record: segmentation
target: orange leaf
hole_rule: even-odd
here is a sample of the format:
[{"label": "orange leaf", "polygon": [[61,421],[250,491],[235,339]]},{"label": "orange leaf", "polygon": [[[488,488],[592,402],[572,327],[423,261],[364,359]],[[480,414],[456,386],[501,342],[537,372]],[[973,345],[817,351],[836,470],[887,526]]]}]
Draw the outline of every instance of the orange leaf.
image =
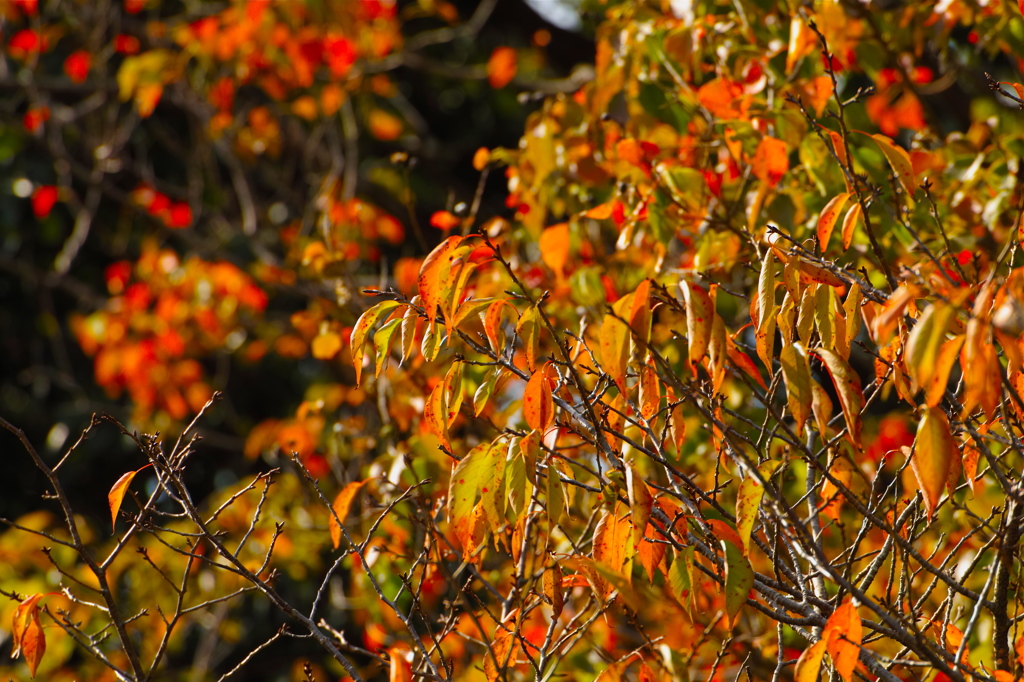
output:
[{"label": "orange leaf", "polygon": [[850,596],[844,603],[835,610],[826,623],[823,639],[827,641],[826,648],[832,659],[836,671],[845,682],[850,682],[859,656],[862,639],[862,621]]},{"label": "orange leaf", "polygon": [[444,231],[448,231],[457,227],[461,224],[461,220],[449,211],[437,211],[430,217],[430,225]]},{"label": "orange leaf", "polygon": [[143,470],[152,465],[147,465],[135,471],[130,471],[122,475],[113,486],[108,494],[108,504],[111,512],[112,522],[112,529],[116,529],[116,520],[121,504],[129,486],[136,475]]},{"label": "orange leaf", "polygon": [[759,143],[752,162],[754,176],[771,186],[775,186],[782,178],[789,169],[788,148],[786,143],[779,139],[766,136]]},{"label": "orange leaf", "polygon": [[546,364],[532,374],[527,384],[523,399],[523,414],[529,426],[533,429],[545,431],[551,427],[554,421],[554,410],[553,393],[548,365]]},{"label": "orange leaf", "polygon": [[845,216],[842,227],[842,241],[843,249],[847,250],[852,242],[855,229],[857,222],[861,219],[862,213],[862,206],[858,203],[854,203]]},{"label": "orange leaf", "polygon": [[406,657],[407,649],[400,646],[393,646],[388,649],[388,653],[390,661],[390,667],[389,682],[412,682],[413,678],[412,668]]},{"label": "orange leaf", "polygon": [[828,203],[821,212],[817,226],[817,235],[819,244],[822,252],[826,250],[834,227],[847,202],[852,197],[851,193],[840,193],[830,201]]},{"label": "orange leaf", "polygon": [[472,164],[475,170],[481,171],[486,167],[490,160],[491,154],[489,149],[485,147],[480,147],[474,154]]},{"label": "orange leaf", "polygon": [[419,293],[423,301],[428,320],[433,322],[442,299],[442,291],[449,282],[441,280],[441,274],[451,269],[451,253],[458,245],[462,241],[462,237],[456,235],[449,237],[439,244],[424,260],[419,273],[418,284]]},{"label": "orange leaf", "polygon": [[33,677],[45,651],[45,636],[40,622],[38,602],[45,594],[35,594],[20,602],[14,614],[12,630],[13,647],[11,657],[16,658],[19,654],[23,654]]},{"label": "orange leaf", "polygon": [[570,237],[569,226],[566,222],[546,228],[541,234],[539,240],[539,246],[542,258],[545,264],[553,270],[559,278],[563,277],[565,265],[569,258],[570,246]]},{"label": "orange leaf", "polygon": [[356,481],[348,483],[337,495],[332,505],[333,514],[329,518],[329,531],[332,544],[335,549],[339,547],[342,536],[342,529],[339,523],[344,524],[346,519],[350,512],[353,503],[358,493],[366,481]]},{"label": "orange leaf", "polygon": [[493,51],[488,61],[486,70],[491,87],[497,89],[503,88],[512,81],[516,74],[518,63],[518,56],[515,49],[508,47],[499,47]]}]

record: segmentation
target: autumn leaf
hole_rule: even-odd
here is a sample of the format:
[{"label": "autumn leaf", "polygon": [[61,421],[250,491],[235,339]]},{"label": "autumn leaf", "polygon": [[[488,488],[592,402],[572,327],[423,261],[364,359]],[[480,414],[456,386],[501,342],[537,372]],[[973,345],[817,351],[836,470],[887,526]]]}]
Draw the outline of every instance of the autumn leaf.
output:
[{"label": "autumn leaf", "polygon": [[533,373],[527,384],[523,399],[523,414],[528,425],[532,428],[543,432],[550,428],[554,422],[554,405],[549,366],[545,364]]},{"label": "autumn leaf", "polygon": [[851,198],[852,194],[848,192],[838,195],[828,202],[821,212],[817,226],[817,236],[819,245],[823,253],[827,249],[833,229],[848,200]]},{"label": "autumn leaf", "polygon": [[846,421],[849,438],[855,447],[860,448],[861,415],[865,402],[860,380],[858,376],[846,361],[833,351],[822,349],[817,349],[814,354],[821,359],[828,370],[836,389]]},{"label": "autumn leaf", "polygon": [[698,285],[682,280],[680,286],[683,292],[686,309],[687,339],[689,350],[689,361],[696,376],[696,366],[707,354],[711,335],[714,310],[712,302],[706,291]]},{"label": "autumn leaf", "polygon": [[765,136],[759,143],[752,161],[754,175],[760,180],[770,186],[776,186],[789,169],[788,146],[784,141],[773,137]]},{"label": "autumn leaf", "polygon": [[38,603],[46,594],[34,594],[19,603],[13,618],[12,631],[13,646],[11,657],[16,658],[20,655],[24,656],[33,678],[45,652],[46,646],[45,634],[40,620]]},{"label": "autumn leaf", "polygon": [[515,49],[508,47],[499,47],[493,51],[488,61],[486,70],[489,82],[492,88],[499,89],[503,88],[511,82],[516,75],[518,63],[518,55]]},{"label": "autumn leaf", "polygon": [[821,665],[826,649],[828,643],[826,639],[821,639],[810,646],[803,651],[796,664],[794,675],[795,682],[818,682]]},{"label": "autumn leaf", "polygon": [[[749,549],[750,541],[764,492],[764,486],[754,476],[750,475],[741,482],[737,497],[736,510],[736,531],[741,541],[741,547],[744,556],[749,556]],[[778,461],[769,460],[758,467],[759,475],[767,481],[782,463]]]},{"label": "autumn leaf", "polygon": [[563,277],[566,264],[570,254],[570,232],[568,223],[563,223],[546,228],[541,234],[539,240],[540,253],[545,264],[553,270],[559,278]]},{"label": "autumn leaf", "polygon": [[337,494],[332,505],[332,513],[329,519],[329,531],[332,545],[335,549],[339,547],[343,533],[339,522],[343,525],[350,512],[352,505],[358,494],[368,480],[350,482]]},{"label": "autumn leaf", "polygon": [[857,222],[861,219],[862,213],[862,208],[860,203],[854,203],[846,215],[843,221],[841,232],[843,251],[848,250],[852,242]]},{"label": "autumn leaf", "polygon": [[356,384],[359,386],[365,350],[365,342],[371,328],[377,324],[384,315],[392,311],[401,304],[397,301],[387,300],[379,303],[366,310],[357,320],[350,337],[350,345],[353,364],[356,374]]},{"label": "autumn leaf", "polygon": [[472,535],[473,511],[479,501],[482,490],[492,480],[490,476],[493,472],[493,462],[499,450],[488,443],[476,446],[453,466],[449,484],[448,497],[448,520],[453,531],[463,544],[464,552]]},{"label": "autumn leaf", "polygon": [[461,236],[455,235],[449,237],[439,244],[424,260],[419,273],[418,282],[418,292],[422,299],[428,320],[433,321],[443,297],[444,288],[451,284],[441,276],[450,270],[453,252],[462,240]]},{"label": "autumn leaf", "polygon": [[802,344],[795,342],[782,348],[779,355],[779,359],[785,382],[789,409],[794,419],[797,433],[802,433],[805,423],[811,413],[813,399],[809,357]]},{"label": "autumn leaf", "polygon": [[950,467],[953,459],[958,453],[956,444],[951,433],[949,423],[944,412],[938,407],[923,408],[922,416],[914,444],[911,465],[923,495],[927,513],[930,520],[933,515],[947,482]]},{"label": "autumn leaf", "polygon": [[823,634],[823,641],[827,642],[826,649],[831,657],[837,674],[846,682],[850,682],[853,678],[853,673],[859,657],[862,639],[862,623],[856,607],[851,597],[847,597],[843,604],[834,611],[827,621]]},{"label": "autumn leaf", "polygon": [[873,139],[889,163],[897,177],[903,189],[907,194],[909,198],[913,198],[916,188],[916,182],[912,164],[909,155],[905,150],[894,143],[890,138],[880,134],[872,134],[861,131],[854,131],[868,136]]},{"label": "autumn leaf", "polygon": [[754,572],[748,560],[743,554],[742,547],[732,542],[723,541],[723,547],[725,551],[725,601],[726,611],[729,617],[729,628],[737,626],[740,613],[747,600],[749,594],[754,585]]},{"label": "autumn leaf", "polygon": [[618,301],[614,307],[614,314],[605,315],[600,329],[600,344],[602,364],[606,372],[619,388],[621,393],[626,394],[626,375],[629,359],[630,337],[630,329],[622,319],[622,313],[625,306],[622,302],[631,302],[627,296]]},{"label": "autumn leaf", "polygon": [[112,525],[112,529],[116,531],[116,524],[117,516],[123,500],[131,483],[136,475],[152,465],[148,464],[138,470],[126,472],[115,483],[108,494],[108,505],[111,513]]}]

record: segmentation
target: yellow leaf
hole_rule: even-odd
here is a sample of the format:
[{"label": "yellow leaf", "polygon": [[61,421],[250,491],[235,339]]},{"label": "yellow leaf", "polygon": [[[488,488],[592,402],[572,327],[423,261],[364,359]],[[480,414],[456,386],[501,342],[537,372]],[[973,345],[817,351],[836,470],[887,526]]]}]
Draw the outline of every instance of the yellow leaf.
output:
[{"label": "yellow leaf", "polygon": [[949,469],[957,447],[950,430],[949,424],[945,414],[940,408],[930,407],[924,409],[915,440],[911,464],[924,498],[927,514],[930,520],[948,480]]},{"label": "yellow leaf", "polygon": [[803,651],[796,664],[794,676],[795,682],[818,682],[819,672],[827,643],[825,639],[821,639]]},{"label": "yellow leaf", "polygon": [[350,345],[353,364],[356,374],[356,384],[359,386],[365,350],[365,342],[371,328],[387,313],[401,304],[397,301],[390,300],[381,302],[366,310],[357,320],[350,337]]},{"label": "yellow leaf", "polygon": [[[736,511],[736,529],[741,541],[741,547],[745,556],[749,556],[749,548],[750,540],[757,515],[764,492],[764,488],[760,481],[751,475],[744,479],[740,486],[737,498]],[[762,478],[768,480],[782,462],[769,460],[757,468]]]},{"label": "yellow leaf", "polygon": [[911,199],[916,189],[916,182],[912,164],[908,153],[889,138],[880,134],[872,134],[855,131],[870,136],[876,143],[888,161],[904,190]]},{"label": "yellow leaf", "polygon": [[800,343],[795,342],[782,348],[779,358],[787,393],[787,400],[790,412],[794,419],[797,433],[802,433],[805,423],[811,412],[813,397],[811,385],[811,377],[808,353]]},{"label": "yellow leaf", "polygon": [[924,310],[908,336],[905,345],[904,360],[909,376],[914,384],[914,393],[919,388],[928,386],[936,368],[938,352],[944,341],[949,324],[955,316],[957,310],[952,306],[940,301],[935,303]]},{"label": "yellow leaf", "polygon": [[680,286],[683,292],[686,306],[687,330],[687,338],[689,350],[689,361],[695,376],[697,371],[696,366],[704,357],[707,353],[711,334],[714,315],[714,309],[712,301],[706,291],[697,285],[682,279]]},{"label": "yellow leaf", "polygon": [[321,360],[329,360],[336,356],[341,349],[342,343],[340,335],[332,331],[327,331],[314,338],[311,344],[311,351],[314,357]]}]

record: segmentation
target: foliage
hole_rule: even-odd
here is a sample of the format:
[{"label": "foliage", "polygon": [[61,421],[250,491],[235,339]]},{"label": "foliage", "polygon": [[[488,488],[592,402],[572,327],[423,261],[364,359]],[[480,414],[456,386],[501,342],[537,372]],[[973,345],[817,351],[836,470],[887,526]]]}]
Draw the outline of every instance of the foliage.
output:
[{"label": "foliage", "polygon": [[[550,78],[541,65],[543,35],[529,48],[483,50],[471,68],[444,62],[445,46],[473,40],[495,5],[485,1],[464,21],[444,2],[237,3],[189,16],[127,0],[104,35],[30,0],[5,5],[6,64],[26,76],[21,127],[4,130],[9,163],[29,165],[21,145],[39,144],[51,157],[53,182],[14,183],[43,230],[69,230],[52,262],[55,286],[80,291],[69,278],[79,253],[109,217],[121,216],[132,253],[91,274],[110,294],[67,320],[106,394],[131,400],[130,421],[99,415],[55,463],[4,418],[48,487],[49,499],[0,534],[0,584],[21,670],[55,679],[142,679],[198,675],[371,679],[749,679],[1014,680],[1024,675],[1024,637],[1019,631],[1024,332],[1020,166],[1024,20],[1011,4],[871,5],[828,0],[802,7],[760,2],[597,2],[593,77]],[[479,183],[420,217],[414,172],[416,114],[389,75],[401,65],[502,88],[541,90],[517,148],[482,147],[471,158]],[[211,369],[234,364],[294,370],[305,395],[273,416],[241,415],[249,477],[199,495],[204,429],[233,393]],[[133,444],[133,463],[107,461],[109,517],[80,515],[65,474],[88,436],[113,427]],[[488,178],[505,174],[505,211],[485,202]],[[263,633],[248,616],[273,611],[275,627]],[[275,650],[284,660],[281,671],[254,671]]]}]

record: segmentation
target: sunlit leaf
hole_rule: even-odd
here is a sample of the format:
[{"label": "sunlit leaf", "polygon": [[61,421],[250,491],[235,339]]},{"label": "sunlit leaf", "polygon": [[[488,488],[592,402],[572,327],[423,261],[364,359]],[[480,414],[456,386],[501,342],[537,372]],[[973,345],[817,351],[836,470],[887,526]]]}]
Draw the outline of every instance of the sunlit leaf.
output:
[{"label": "sunlit leaf", "polygon": [[814,354],[821,359],[828,370],[836,389],[846,421],[849,438],[856,447],[860,448],[861,415],[865,402],[860,380],[858,376],[848,363],[831,350],[817,349]]},{"label": "sunlit leaf", "polygon": [[754,175],[760,180],[770,186],[776,185],[789,169],[788,146],[785,141],[765,135],[759,143],[752,161]]},{"label": "sunlit leaf", "polygon": [[823,635],[823,640],[827,641],[826,649],[831,657],[837,674],[846,682],[850,682],[853,678],[853,674],[860,652],[862,637],[862,622],[852,598],[848,597],[832,614],[827,621]]},{"label": "sunlit leaf", "polygon": [[794,675],[795,682],[818,682],[821,665],[825,652],[827,644],[826,639],[821,639],[810,646],[803,651],[796,664]]},{"label": "sunlit leaf", "polygon": [[388,300],[379,303],[366,310],[358,319],[351,334],[350,343],[353,364],[356,374],[356,385],[360,383],[361,374],[365,349],[365,342],[371,328],[393,309],[402,304],[398,301]]},{"label": "sunlit leaf", "polygon": [[523,398],[523,416],[529,426],[534,430],[545,431],[554,424],[554,406],[552,382],[549,372],[548,365],[544,365],[533,374],[527,383]]},{"label": "sunlit leaf", "polygon": [[871,137],[885,156],[897,177],[903,189],[907,194],[911,199],[916,191],[916,182],[912,164],[908,153],[901,147],[895,144],[890,138],[880,134],[872,134],[856,131]]},{"label": "sunlit leaf", "polygon": [[367,480],[350,482],[338,493],[332,504],[333,513],[329,519],[329,531],[332,545],[335,549],[339,548],[343,533],[339,521],[344,524],[350,512],[354,501]]},{"label": "sunlit leaf", "polygon": [[[744,556],[749,556],[749,547],[751,537],[764,492],[764,488],[760,481],[752,476],[747,476],[740,485],[736,506],[736,529],[741,541],[741,546]],[[781,464],[781,462],[770,460],[757,467],[761,477],[768,480]]]},{"label": "sunlit leaf", "polygon": [[782,348],[779,355],[779,359],[785,382],[789,409],[794,419],[797,433],[802,433],[804,425],[811,413],[813,399],[809,357],[803,346],[799,343],[793,343]]},{"label": "sunlit leaf", "polygon": [[465,551],[468,544],[467,540],[472,536],[473,511],[480,499],[482,488],[493,480],[494,457],[502,455],[500,448],[495,448],[489,443],[476,446],[453,466],[449,484],[448,497],[448,518],[450,526],[462,543]]},{"label": "sunlit leaf", "polygon": [[833,229],[847,202],[851,198],[852,194],[848,192],[838,195],[828,202],[822,210],[818,220],[816,233],[820,247],[823,252],[827,249]]},{"label": "sunlit leaf", "polygon": [[541,233],[538,243],[543,261],[549,267],[561,278],[564,274],[564,270],[570,254],[570,232],[568,223],[562,223],[547,228]]},{"label": "sunlit leaf", "polygon": [[120,477],[108,493],[108,505],[111,513],[112,527],[116,530],[116,522],[120,507],[131,483],[136,475],[145,468],[127,472]]},{"label": "sunlit leaf", "polygon": [[951,433],[949,423],[944,412],[938,407],[923,408],[914,446],[911,464],[924,498],[927,513],[930,520],[934,512],[947,482],[950,467],[953,457],[958,454],[956,443]]},{"label": "sunlit leaf", "polygon": [[696,376],[696,365],[707,355],[711,334],[714,315],[714,310],[712,302],[706,291],[697,285],[682,279],[680,286],[683,292],[686,306],[687,336],[689,351],[689,361]]},{"label": "sunlit leaf", "polygon": [[418,278],[418,292],[422,299],[428,320],[434,321],[439,306],[443,298],[444,288],[451,283],[441,276],[450,270],[453,257],[452,253],[458,246],[462,240],[461,236],[456,235],[449,237],[440,243],[423,261]]}]

